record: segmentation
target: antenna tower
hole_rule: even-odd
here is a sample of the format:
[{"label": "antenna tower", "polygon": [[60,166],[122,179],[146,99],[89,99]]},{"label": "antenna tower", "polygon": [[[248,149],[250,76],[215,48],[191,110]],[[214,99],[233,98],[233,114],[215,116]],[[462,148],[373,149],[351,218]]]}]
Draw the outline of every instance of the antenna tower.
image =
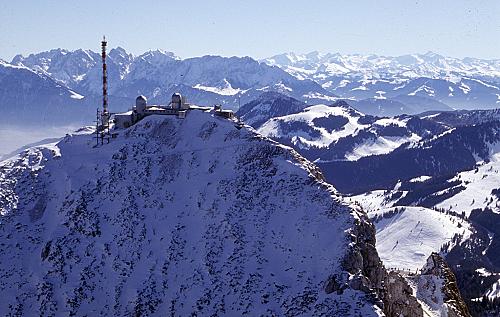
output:
[{"label": "antenna tower", "polygon": [[106,54],[106,50],[107,42],[105,37],[104,35],[102,42],[101,41],[102,53],[102,80],[103,88],[102,86],[103,100],[103,116],[107,114],[108,114],[108,106],[107,85],[107,73]]},{"label": "antenna tower", "polygon": [[109,144],[109,140],[110,118],[110,114],[108,110],[107,80],[107,74],[106,53],[107,41],[104,35],[101,43],[102,53],[102,83],[103,85],[102,90],[103,98],[102,100],[103,104],[103,108],[101,112],[97,112],[98,119],[96,129],[97,127],[98,138],[97,142],[101,141],[101,144],[103,144],[105,139]]}]

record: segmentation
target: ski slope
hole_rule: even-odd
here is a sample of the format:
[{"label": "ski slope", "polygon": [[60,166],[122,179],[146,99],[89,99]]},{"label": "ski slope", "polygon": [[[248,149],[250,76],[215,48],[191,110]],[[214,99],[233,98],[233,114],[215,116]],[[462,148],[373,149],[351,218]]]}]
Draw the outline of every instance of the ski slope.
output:
[{"label": "ski slope", "polygon": [[500,207],[500,198],[492,194],[492,191],[500,188],[500,153],[496,153],[491,156],[491,160],[487,163],[483,162],[474,170],[466,171],[457,174],[455,178],[461,180],[465,187],[465,189],[452,197],[438,204],[437,207],[455,211],[459,213],[464,212],[468,216],[473,209],[481,208],[482,209],[488,207],[497,212]]},{"label": "ski slope", "polygon": [[[377,233],[376,235],[377,241],[376,246],[382,260],[387,268],[391,268],[414,271],[421,268],[425,264],[427,259],[432,252],[438,252],[443,244],[450,241],[455,234],[460,234],[467,238],[470,234],[470,228],[467,222],[457,217],[445,214],[431,209],[420,207],[396,207],[394,208],[385,208],[368,213],[374,221]],[[392,215],[387,214],[395,211],[395,208],[402,211]],[[384,214],[388,218],[383,218]]]}]

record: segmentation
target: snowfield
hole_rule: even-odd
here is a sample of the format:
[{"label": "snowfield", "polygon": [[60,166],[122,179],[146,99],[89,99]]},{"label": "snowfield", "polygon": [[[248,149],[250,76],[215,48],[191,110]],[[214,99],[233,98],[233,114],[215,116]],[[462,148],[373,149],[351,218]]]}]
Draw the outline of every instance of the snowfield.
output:
[{"label": "snowfield", "polygon": [[346,155],[346,159],[352,161],[357,160],[363,157],[374,155],[378,155],[387,154],[391,152],[400,146],[405,143],[412,142],[416,142],[422,139],[421,137],[414,133],[409,137],[400,137],[380,136],[374,140],[369,140],[357,145],[354,150]]},{"label": "snowfield", "polygon": [[442,245],[452,240],[453,236],[457,234],[462,236],[461,241],[468,238],[471,233],[469,224],[460,218],[423,207],[395,207],[370,211],[369,215],[374,221],[377,231],[377,249],[384,264],[388,268],[414,271],[421,268],[425,264],[427,259],[432,252],[439,252]]},{"label": "snowfield", "polygon": [[474,170],[458,173],[454,179],[460,180],[465,185],[465,189],[452,197],[436,205],[436,207],[453,210],[459,213],[464,212],[468,216],[473,209],[483,209],[489,207],[494,211],[500,209],[500,197],[491,193],[495,190],[500,188],[500,151],[491,156],[490,162],[480,162],[478,167]]}]

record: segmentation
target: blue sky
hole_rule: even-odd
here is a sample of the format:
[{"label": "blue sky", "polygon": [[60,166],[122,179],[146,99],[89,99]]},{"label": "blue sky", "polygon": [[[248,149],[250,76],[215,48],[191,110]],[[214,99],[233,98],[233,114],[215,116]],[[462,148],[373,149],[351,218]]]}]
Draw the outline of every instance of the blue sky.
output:
[{"label": "blue sky", "polygon": [[428,0],[331,1],[323,0],[310,1],[280,0],[255,1],[219,0],[193,1],[188,0],[168,1],[110,1],[102,0],[73,1],[38,1],[9,0],[0,2],[0,58],[9,60],[17,53],[25,54],[59,47],[68,49],[87,48],[98,50],[100,37],[105,33],[112,47],[120,46],[137,55],[149,49],[165,49],[183,57],[199,56],[209,54],[247,56],[261,58],[284,52],[293,51],[301,53],[312,51],[350,53],[369,53],[392,55],[431,51],[445,55],[461,57],[500,58],[500,1]]}]

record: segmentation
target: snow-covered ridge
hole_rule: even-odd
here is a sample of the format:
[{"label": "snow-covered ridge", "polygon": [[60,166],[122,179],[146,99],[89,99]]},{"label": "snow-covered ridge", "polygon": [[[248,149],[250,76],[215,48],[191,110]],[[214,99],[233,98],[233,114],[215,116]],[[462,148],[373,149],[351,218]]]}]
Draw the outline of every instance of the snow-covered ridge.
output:
[{"label": "snow-covered ridge", "polygon": [[[365,115],[353,108],[346,101],[338,101],[330,105],[318,105],[297,109],[292,113],[273,117],[257,126],[259,133],[293,146],[311,160],[325,162],[336,160],[346,160],[353,161],[367,156],[387,154],[404,144],[410,142],[417,142],[431,133],[435,127],[430,126],[423,130],[420,125],[421,118],[406,116],[379,118]],[[275,110],[269,105],[265,108],[261,108],[260,111],[271,113]],[[256,118],[250,116],[251,123]],[[254,116],[263,117],[262,113]],[[245,119],[250,115],[244,115]]]},{"label": "snow-covered ridge", "polygon": [[[381,312],[364,293],[344,284],[361,276],[352,262],[347,273],[343,267],[343,259],[358,248],[355,236],[360,230],[357,226],[368,226],[360,209],[342,202],[331,186],[323,182],[316,167],[288,148],[275,143],[245,128],[236,130],[233,122],[193,110],[184,120],[166,116],[150,116],[127,130],[116,131],[119,136],[103,146],[95,147],[91,134],[70,135],[55,144],[30,149],[0,164],[0,251],[3,255],[0,265],[0,313],[15,311],[20,313],[122,315],[164,313],[214,315],[272,314],[283,315],[312,314],[380,316]],[[328,285],[329,293],[325,292],[326,280],[336,282]],[[330,292],[341,287],[344,292]]]},{"label": "snow-covered ridge", "polygon": [[[354,134],[360,129],[367,127],[367,125],[358,124],[359,113],[354,112],[354,116],[352,115],[354,110],[340,107],[333,107],[325,105],[316,105],[307,108],[302,112],[281,117],[272,118],[258,129],[259,133],[271,137],[290,138],[294,144],[300,143],[300,146],[306,146],[325,147],[343,137]],[[315,132],[313,136],[305,131],[284,131],[280,127],[280,123],[297,122],[305,122],[310,128],[314,119],[330,117],[328,116],[333,116],[346,118],[347,122],[342,125],[342,129],[329,131],[329,130],[321,127],[313,128]]]},{"label": "snow-covered ridge", "polygon": [[449,210],[454,210],[459,213],[464,212],[467,216],[475,209],[492,208],[500,213],[500,195],[495,195],[495,191],[500,187],[500,150],[498,150],[490,157],[490,161],[481,163],[473,170],[460,172],[453,178],[449,182],[458,181],[463,185],[464,189],[455,195],[439,203],[437,207]]}]

